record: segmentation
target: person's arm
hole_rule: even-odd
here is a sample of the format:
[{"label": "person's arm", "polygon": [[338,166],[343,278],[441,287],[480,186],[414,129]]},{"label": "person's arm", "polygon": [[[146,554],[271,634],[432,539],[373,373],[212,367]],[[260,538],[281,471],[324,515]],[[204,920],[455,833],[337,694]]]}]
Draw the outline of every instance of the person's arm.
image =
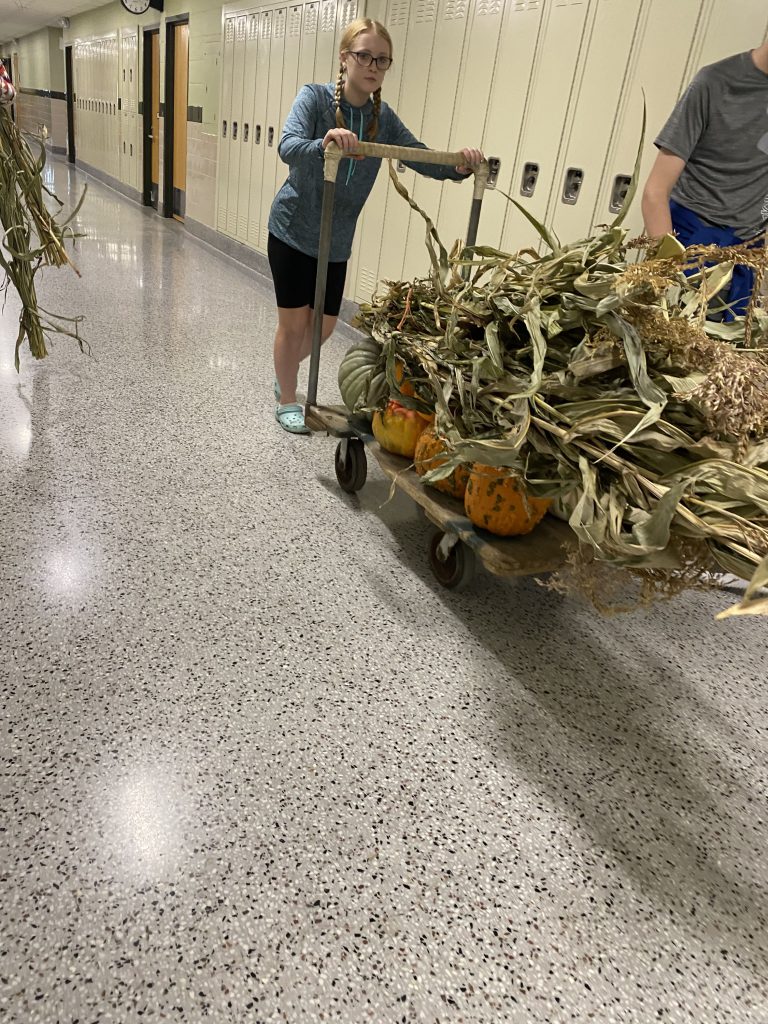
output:
[{"label": "person's arm", "polygon": [[318,161],[322,158],[323,148],[323,140],[314,137],[317,114],[317,98],[311,86],[305,84],[297,95],[287,117],[278,146],[278,155],[289,167],[308,160]]},{"label": "person's arm", "polygon": [[669,202],[671,193],[685,166],[685,160],[663,147],[658,154],[645,185],[642,198],[642,209],[646,235],[657,238],[673,231]]}]

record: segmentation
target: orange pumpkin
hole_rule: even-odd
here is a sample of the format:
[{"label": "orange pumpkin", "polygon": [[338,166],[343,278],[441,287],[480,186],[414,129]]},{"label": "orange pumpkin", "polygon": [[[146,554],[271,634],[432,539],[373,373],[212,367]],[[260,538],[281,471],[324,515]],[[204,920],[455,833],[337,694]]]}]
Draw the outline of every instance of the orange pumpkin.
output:
[{"label": "orange pumpkin", "polygon": [[395,454],[413,458],[417,441],[424,430],[432,421],[434,417],[407,408],[394,401],[390,401],[382,412],[378,411],[374,412],[372,427],[375,438],[383,448]]},{"label": "orange pumpkin", "polygon": [[550,504],[550,500],[533,497],[526,491],[523,480],[506,469],[475,463],[470,470],[465,496],[465,511],[472,523],[502,537],[528,534],[541,520]]},{"label": "orange pumpkin", "polygon": [[[420,435],[415,450],[414,459],[416,472],[421,476],[443,465],[447,460],[445,456],[447,449],[446,441],[438,435],[433,427],[427,427]],[[460,465],[455,468],[449,476],[429,484],[437,489],[460,499],[464,498],[469,472],[466,466]]]}]

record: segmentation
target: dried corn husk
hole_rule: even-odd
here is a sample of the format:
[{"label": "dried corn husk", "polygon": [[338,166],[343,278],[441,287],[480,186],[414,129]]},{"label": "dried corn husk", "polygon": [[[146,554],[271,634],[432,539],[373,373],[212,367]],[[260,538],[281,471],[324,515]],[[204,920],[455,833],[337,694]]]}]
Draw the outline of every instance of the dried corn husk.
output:
[{"label": "dried corn husk", "polygon": [[763,276],[766,250],[753,248],[682,247],[671,237],[655,248],[647,238],[630,243],[618,221],[593,237],[566,244],[537,224],[550,252],[504,253],[487,246],[435,248],[433,224],[427,223],[432,275],[410,282],[388,282],[360,311],[358,324],[382,345],[382,363],[394,388],[394,359],[403,360],[418,386],[415,398],[398,397],[403,404],[437,411],[437,430],[447,438],[453,455],[431,478],[447,476],[457,464],[477,462],[511,467],[523,476],[533,494],[551,497],[581,543],[582,563],[619,567],[643,580],[645,601],[706,583],[721,570],[752,580],[742,603],[724,614],[768,614],[768,603],[759,589],[768,582],[768,315],[754,301],[747,317],[727,324],[706,318],[723,309],[722,296],[736,262],[751,264]]},{"label": "dried corn husk", "polygon": [[38,304],[34,277],[42,267],[68,265],[78,273],[65,250],[65,241],[76,237],[70,223],[78,212],[86,191],[75,209],[62,223],[47,207],[46,196],[61,209],[62,204],[43,183],[42,174],[46,158],[44,145],[39,139],[40,155],[36,158],[5,107],[0,107],[0,224],[2,231],[0,242],[0,268],[3,273],[2,290],[12,285],[18,293],[22,304],[15,350],[15,364],[18,371],[20,348],[26,338],[34,358],[42,358],[47,354],[46,335],[63,334],[75,338],[83,351],[84,343],[79,334],[80,318],[63,317],[44,310]]}]

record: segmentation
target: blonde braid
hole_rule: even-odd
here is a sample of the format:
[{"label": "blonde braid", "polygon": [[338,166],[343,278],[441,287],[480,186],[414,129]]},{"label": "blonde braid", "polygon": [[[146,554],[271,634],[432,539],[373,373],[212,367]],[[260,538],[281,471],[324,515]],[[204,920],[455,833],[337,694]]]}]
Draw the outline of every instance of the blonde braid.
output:
[{"label": "blonde braid", "polygon": [[369,141],[374,141],[377,137],[379,126],[379,120],[381,105],[381,86],[373,93],[373,106],[372,117],[367,130],[366,135]]},{"label": "blonde braid", "polygon": [[340,128],[346,128],[346,122],[340,106],[342,97],[342,93],[344,81],[344,64],[340,63],[338,76],[336,81],[335,96],[336,126]]}]

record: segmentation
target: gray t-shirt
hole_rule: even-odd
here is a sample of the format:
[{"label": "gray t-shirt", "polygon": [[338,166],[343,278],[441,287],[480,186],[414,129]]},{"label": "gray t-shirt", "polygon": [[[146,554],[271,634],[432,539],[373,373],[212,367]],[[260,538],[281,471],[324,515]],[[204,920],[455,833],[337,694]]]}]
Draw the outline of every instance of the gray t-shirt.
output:
[{"label": "gray t-shirt", "polygon": [[687,162],[671,197],[710,223],[731,229],[742,238],[750,238],[763,229],[768,218],[768,77],[754,65],[750,52],[745,52],[701,68],[679,101],[655,142],[656,146],[670,151]]}]

